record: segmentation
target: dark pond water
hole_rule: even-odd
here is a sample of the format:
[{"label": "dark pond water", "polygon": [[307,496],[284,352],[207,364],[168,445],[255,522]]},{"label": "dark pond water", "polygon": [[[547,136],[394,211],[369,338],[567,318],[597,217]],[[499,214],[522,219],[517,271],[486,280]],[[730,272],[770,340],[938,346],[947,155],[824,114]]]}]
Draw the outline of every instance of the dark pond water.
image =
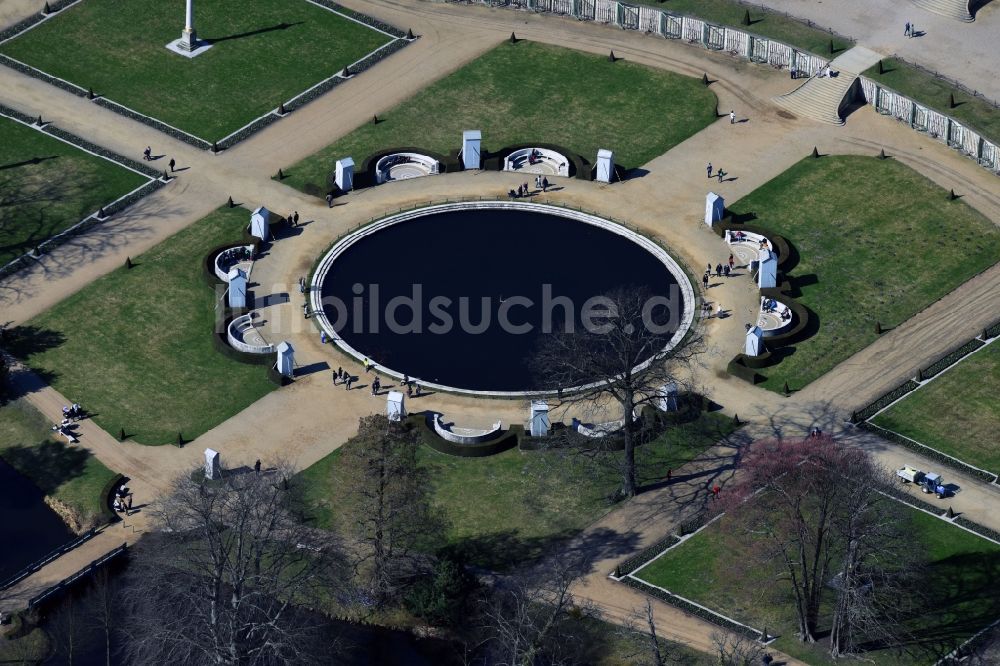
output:
[{"label": "dark pond water", "polygon": [[470,390],[511,391],[550,389],[532,368],[531,360],[543,336],[571,321],[580,326],[587,300],[620,288],[645,287],[653,294],[674,296],[671,307],[659,315],[667,318],[671,309],[679,320],[683,306],[675,278],[659,260],[633,241],[600,227],[548,214],[511,210],[480,210],[439,213],[394,225],[355,242],[333,264],[322,286],[326,314],[348,344],[380,365],[422,380]]},{"label": "dark pond water", "polygon": [[5,462],[0,459],[0,549],[0,581],[5,580],[28,565],[76,537],[58,515],[45,504],[43,494],[38,487]]}]

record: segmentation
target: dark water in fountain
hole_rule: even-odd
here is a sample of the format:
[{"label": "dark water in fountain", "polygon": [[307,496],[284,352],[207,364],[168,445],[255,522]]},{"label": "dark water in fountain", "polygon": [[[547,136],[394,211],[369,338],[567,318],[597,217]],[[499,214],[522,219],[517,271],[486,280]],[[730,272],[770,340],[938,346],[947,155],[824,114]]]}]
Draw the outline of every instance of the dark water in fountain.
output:
[{"label": "dark water in fountain", "polygon": [[4,461],[0,460],[0,546],[0,581],[4,580],[75,537],[58,515],[46,505],[41,490]]},{"label": "dark water in fountain", "polygon": [[[656,295],[675,294],[677,320],[683,305],[676,280],[662,262],[633,241],[596,226],[548,214],[516,210],[466,210],[433,214],[390,226],[356,242],[335,260],[322,286],[326,314],[334,322],[338,311],[329,304],[331,297],[344,304],[341,333],[346,342],[377,364],[422,380],[470,390],[517,391],[555,388],[541,383],[530,362],[543,335],[546,318],[557,323],[566,319],[566,307],[552,304],[560,297],[568,298],[577,324],[587,300],[623,287],[644,287]],[[502,304],[513,297],[528,297],[533,306],[507,305],[508,321],[517,325],[528,324],[529,332],[507,331],[497,323]],[[419,307],[399,306],[394,315],[386,308],[397,296],[415,300]],[[446,312],[455,324],[445,333],[433,327],[446,321],[439,313]],[[408,331],[392,332],[390,321],[410,327]],[[434,297],[450,299],[435,310]],[[551,285],[547,300],[543,285]],[[483,321],[489,324],[476,332]]]}]

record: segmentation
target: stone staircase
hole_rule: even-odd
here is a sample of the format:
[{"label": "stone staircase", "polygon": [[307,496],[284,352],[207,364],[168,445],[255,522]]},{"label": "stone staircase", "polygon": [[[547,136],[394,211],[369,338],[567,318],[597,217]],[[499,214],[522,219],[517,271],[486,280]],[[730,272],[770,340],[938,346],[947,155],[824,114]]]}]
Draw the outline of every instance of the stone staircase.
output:
[{"label": "stone staircase", "polygon": [[854,82],[862,72],[877,63],[881,56],[877,53],[863,47],[854,47],[829,63],[836,76],[830,77],[813,77],[789,93],[773,98],[777,104],[798,116],[836,125],[843,125],[846,121],[839,115],[839,107]]},{"label": "stone staircase", "polygon": [[[927,11],[963,22],[970,22],[974,21],[974,17],[969,10],[969,0],[911,0],[912,4]],[[918,26],[919,31],[919,21]]]}]

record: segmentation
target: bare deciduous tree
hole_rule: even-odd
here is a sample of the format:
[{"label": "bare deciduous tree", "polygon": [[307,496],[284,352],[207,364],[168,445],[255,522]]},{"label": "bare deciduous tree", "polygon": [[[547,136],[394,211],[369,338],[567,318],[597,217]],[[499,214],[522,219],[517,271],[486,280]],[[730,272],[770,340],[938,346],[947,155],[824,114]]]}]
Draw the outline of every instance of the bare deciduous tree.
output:
[{"label": "bare deciduous tree", "polygon": [[636,634],[642,635],[645,648],[646,658],[638,663],[647,664],[651,666],[667,666],[669,657],[661,643],[661,639],[659,635],[651,601],[647,599],[643,608],[633,608],[629,616],[625,619],[623,627],[624,631],[628,637],[634,638]]},{"label": "bare deciduous tree", "polygon": [[529,572],[501,580],[491,589],[485,592],[481,602],[480,618],[485,635],[486,662],[495,666],[533,666],[539,663],[554,665],[566,665],[578,663],[577,656],[582,647],[579,624],[585,617],[597,615],[597,611],[588,603],[580,602],[570,591],[570,587],[586,570],[583,563],[568,555],[564,558],[551,558],[542,565]]},{"label": "bare deciduous tree", "polygon": [[765,653],[765,647],[755,639],[745,635],[718,630],[711,633],[710,638],[714,646],[719,666],[756,666],[762,663],[762,658]]},{"label": "bare deciduous tree", "polygon": [[326,624],[306,614],[296,605],[308,605],[337,590],[339,550],[330,536],[309,530],[294,520],[286,510],[288,467],[281,465],[273,472],[234,474],[214,483],[198,479],[199,472],[177,479],[171,494],[150,509],[159,528],[141,541],[126,576],[121,615],[127,661],[137,664],[225,664],[254,665],[321,662],[314,640]]},{"label": "bare deciduous tree", "polygon": [[567,327],[545,338],[533,360],[535,371],[546,387],[558,389],[585,386],[580,390],[566,393],[563,398],[567,404],[595,407],[612,400],[620,406],[623,417],[621,432],[625,447],[621,458],[622,496],[633,497],[637,491],[635,450],[636,446],[637,414],[642,407],[662,396],[663,388],[671,383],[682,389],[682,380],[691,374],[678,372],[701,352],[701,339],[692,332],[672,348],[666,349],[680,316],[678,303],[667,306],[645,288],[616,290],[601,298],[603,309],[599,311],[602,323],[594,326]]},{"label": "bare deciduous tree", "polygon": [[836,443],[831,437],[820,436],[797,441],[764,440],[753,443],[744,454],[737,483],[728,494],[726,506],[757,563],[774,567],[777,579],[787,583],[793,595],[800,640],[814,643],[820,626],[822,602],[832,586],[835,597],[831,651],[835,656],[853,653],[863,640],[893,641],[900,636],[901,627],[898,618],[907,594],[900,594],[917,568],[912,548],[907,548],[903,507],[880,492],[890,483],[888,475],[861,449]]},{"label": "bare deciduous tree", "polygon": [[355,535],[361,546],[357,565],[369,582],[369,587],[375,603],[383,603],[391,598],[396,591],[400,580],[414,572],[417,561],[416,555],[421,544],[434,546],[443,530],[443,520],[432,508],[429,495],[431,484],[425,469],[417,461],[417,436],[403,424],[389,421],[385,415],[372,415],[360,419],[358,434],[344,451],[335,474],[335,482],[345,484],[351,507]]}]

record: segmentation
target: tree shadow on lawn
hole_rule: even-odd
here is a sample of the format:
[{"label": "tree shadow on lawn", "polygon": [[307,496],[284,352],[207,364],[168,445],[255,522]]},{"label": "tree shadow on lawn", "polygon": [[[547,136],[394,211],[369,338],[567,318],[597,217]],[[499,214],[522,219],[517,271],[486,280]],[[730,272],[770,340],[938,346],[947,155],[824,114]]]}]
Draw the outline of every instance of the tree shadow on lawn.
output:
[{"label": "tree shadow on lawn", "polygon": [[86,450],[78,447],[69,448],[65,443],[48,440],[37,446],[18,445],[5,449],[4,458],[10,465],[29,478],[47,495],[51,495],[63,484],[83,474],[89,454]]},{"label": "tree shadow on lawn", "polygon": [[927,598],[916,613],[906,620],[911,633],[910,637],[891,646],[874,643],[866,645],[864,649],[900,648],[932,663],[950,652],[960,643],[1000,617],[1000,551],[960,553],[931,564],[927,570]]},{"label": "tree shadow on lawn", "polygon": [[461,538],[441,549],[441,555],[448,555],[482,568],[500,572],[522,567],[548,554],[559,557],[574,555],[580,558],[590,566],[599,561],[611,558],[622,558],[639,550],[640,535],[634,531],[620,533],[607,528],[598,528],[582,535],[575,529],[565,529],[548,535],[529,537],[522,536],[515,530],[506,530]]}]

